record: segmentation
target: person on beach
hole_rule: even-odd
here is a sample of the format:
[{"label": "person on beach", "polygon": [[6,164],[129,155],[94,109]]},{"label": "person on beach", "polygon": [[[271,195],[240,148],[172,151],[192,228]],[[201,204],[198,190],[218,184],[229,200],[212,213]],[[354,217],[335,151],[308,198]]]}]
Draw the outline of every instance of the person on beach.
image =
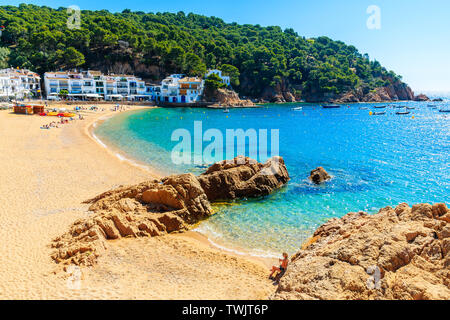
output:
[{"label": "person on beach", "polygon": [[287,253],[283,253],[283,258],[285,259],[279,259],[280,265],[279,267],[273,266],[271,270],[271,273],[269,277],[270,279],[274,279],[273,276],[276,272],[281,273],[285,272],[287,268],[288,264],[288,255]]}]

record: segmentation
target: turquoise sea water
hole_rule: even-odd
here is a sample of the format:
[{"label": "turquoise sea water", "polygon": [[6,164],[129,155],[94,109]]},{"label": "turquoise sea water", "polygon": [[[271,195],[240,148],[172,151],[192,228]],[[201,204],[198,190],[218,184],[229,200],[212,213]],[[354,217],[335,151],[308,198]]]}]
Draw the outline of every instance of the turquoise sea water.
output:
[{"label": "turquoise sea water", "polygon": [[[408,116],[394,115],[399,109],[387,108],[384,116],[370,116],[369,111],[383,111],[373,108],[374,104],[354,104],[336,109],[322,109],[319,105],[301,104],[268,105],[255,109],[233,109],[227,114],[221,110],[201,109],[153,109],[121,114],[107,120],[96,128],[95,133],[102,141],[121,150],[126,156],[149,164],[166,173],[192,172],[199,175],[204,169],[196,164],[174,165],[171,160],[171,151],[178,141],[171,141],[172,131],[181,128],[186,129],[193,135],[195,121],[202,121],[203,132],[212,128],[220,130],[225,135],[225,129],[268,129],[270,145],[270,129],[279,129],[279,153],[285,160],[291,179],[286,187],[265,198],[239,201],[217,205],[218,213],[200,225],[198,230],[209,236],[215,243],[262,255],[273,255],[285,250],[291,253],[297,251],[302,242],[309,237],[318,226],[333,217],[340,217],[351,211],[363,210],[373,214],[383,207],[404,202],[411,204],[423,202],[450,202],[450,114],[439,113],[438,110],[427,107],[427,103],[410,102],[397,104],[417,107]],[[331,181],[321,186],[312,185],[307,179],[310,170],[322,165],[333,177]],[[295,106],[302,106],[304,111],[292,111]],[[248,140],[246,146],[249,151]]]}]

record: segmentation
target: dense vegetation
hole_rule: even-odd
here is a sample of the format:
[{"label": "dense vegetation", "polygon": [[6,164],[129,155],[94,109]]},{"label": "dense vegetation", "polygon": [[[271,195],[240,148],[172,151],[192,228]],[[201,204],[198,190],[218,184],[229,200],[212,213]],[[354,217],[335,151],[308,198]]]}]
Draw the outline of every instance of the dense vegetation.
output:
[{"label": "dense vegetation", "polygon": [[105,11],[81,11],[81,29],[68,29],[67,22],[70,15],[65,8],[55,9],[23,4],[19,6],[0,6],[0,24],[5,26],[0,45],[8,49],[0,48],[0,64],[7,62],[10,66],[27,68],[41,73],[50,70],[79,67],[100,69],[105,72],[131,72],[155,81],[171,73],[203,74],[207,68],[220,68],[231,76],[233,86],[243,95],[258,97],[267,89],[284,88],[298,95],[302,93],[339,94],[359,86],[368,91],[401,79],[396,74],[383,68],[378,61],[370,61],[368,56],[360,54],[355,47],[324,37],[309,39],[300,36],[292,29],[283,30],[278,26],[242,25],[225,22],[219,18],[183,13],[151,13],[124,11],[120,13],[112,13]]}]

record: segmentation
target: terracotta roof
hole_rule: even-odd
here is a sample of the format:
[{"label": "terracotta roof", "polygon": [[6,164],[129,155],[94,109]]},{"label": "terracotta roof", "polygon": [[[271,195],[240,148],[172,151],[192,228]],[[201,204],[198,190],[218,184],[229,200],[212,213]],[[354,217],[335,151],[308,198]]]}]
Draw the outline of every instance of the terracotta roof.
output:
[{"label": "terracotta roof", "polygon": [[186,77],[181,79],[180,78],[179,82],[200,82],[203,81],[199,78],[191,77]]}]

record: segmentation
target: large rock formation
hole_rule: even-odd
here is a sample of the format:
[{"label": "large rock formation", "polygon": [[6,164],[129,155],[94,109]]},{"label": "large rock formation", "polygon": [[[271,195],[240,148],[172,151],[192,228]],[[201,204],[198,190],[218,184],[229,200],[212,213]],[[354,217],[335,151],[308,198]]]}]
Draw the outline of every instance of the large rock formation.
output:
[{"label": "large rock formation", "polygon": [[350,213],[340,219],[333,219],[318,228],[312,237],[293,258],[272,299],[450,299],[450,211],[445,204],[418,204],[411,208],[406,204],[401,204],[395,208],[386,207],[373,216],[363,213]]},{"label": "large rock formation", "polygon": [[91,217],[76,221],[67,233],[53,240],[52,246],[55,250],[51,257],[57,262],[65,264],[92,265],[96,262],[97,258],[106,247],[106,240],[117,239],[124,237],[149,237],[187,230],[193,225],[200,221],[209,217],[213,213],[209,202],[218,199],[233,199],[237,197],[253,197],[265,195],[287,183],[289,177],[283,159],[279,157],[272,158],[265,165],[252,161],[248,158],[238,157],[228,164],[221,162],[210,167],[205,174],[198,178],[192,174],[173,175],[160,180],[153,180],[133,186],[121,187],[109,191],[85,202],[91,204],[89,210],[95,213]]},{"label": "large rock formation", "polygon": [[271,102],[276,103],[295,102],[300,100],[301,98],[300,96],[296,96],[295,90],[288,88],[286,82],[279,83],[274,87],[266,87],[259,98],[263,100]]},{"label": "large rock formation", "polygon": [[219,162],[213,165],[203,174],[198,178],[202,187],[210,201],[250,197],[256,197],[268,195],[275,189],[279,188],[285,184],[289,179],[289,175],[285,166],[284,161],[281,157],[274,157],[270,159],[264,164],[259,163],[247,157],[241,157],[236,158],[231,161],[225,161]]},{"label": "large rock formation", "polygon": [[414,94],[410,87],[404,83],[400,82],[392,82],[389,86],[376,88],[376,89],[366,92],[363,88],[359,88],[354,90],[349,91],[337,97],[330,99],[334,102],[339,103],[368,102],[400,101],[414,100]]},{"label": "large rock formation", "polygon": [[218,89],[211,93],[205,92],[204,101],[215,103],[211,106],[234,107],[254,107],[255,105],[251,100],[245,99],[241,99],[238,94],[234,91],[229,89]]},{"label": "large rock formation", "polygon": [[310,172],[310,174],[309,178],[312,182],[316,184],[320,184],[330,179],[331,179],[331,177],[323,167],[318,167]]}]

